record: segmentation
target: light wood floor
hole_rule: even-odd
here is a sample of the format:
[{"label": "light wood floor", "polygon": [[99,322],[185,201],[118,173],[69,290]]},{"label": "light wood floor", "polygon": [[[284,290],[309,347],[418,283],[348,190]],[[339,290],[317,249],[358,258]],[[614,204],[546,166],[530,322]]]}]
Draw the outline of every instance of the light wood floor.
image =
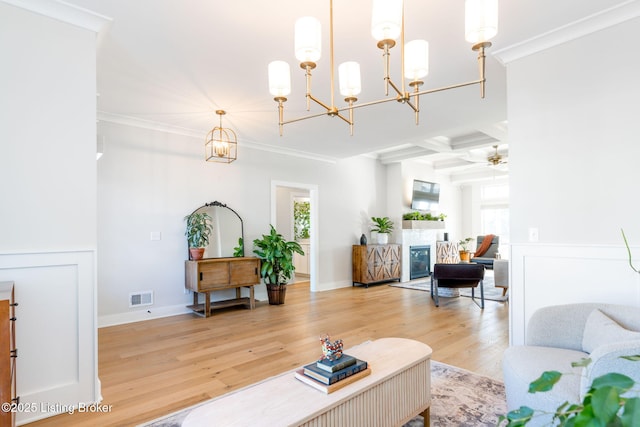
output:
[{"label": "light wood floor", "polygon": [[103,404],[112,405],[112,412],[104,414],[64,414],[29,424],[30,427],[52,426],[133,426],[223,394],[304,364],[320,356],[319,337],[328,332],[332,338],[343,338],[346,348],[368,340],[391,336],[416,339],[433,347],[433,359],[496,378],[501,379],[501,356],[508,343],[508,304],[488,301],[483,311],[468,298],[442,298],[439,309],[435,307],[427,292],[392,287],[385,284],[367,288],[359,287],[314,293],[309,292],[308,281],[289,286],[285,305],[271,307],[265,302],[258,302],[255,310],[232,308],[214,312],[212,317],[205,319],[189,314],[99,329],[99,374],[102,384]]}]

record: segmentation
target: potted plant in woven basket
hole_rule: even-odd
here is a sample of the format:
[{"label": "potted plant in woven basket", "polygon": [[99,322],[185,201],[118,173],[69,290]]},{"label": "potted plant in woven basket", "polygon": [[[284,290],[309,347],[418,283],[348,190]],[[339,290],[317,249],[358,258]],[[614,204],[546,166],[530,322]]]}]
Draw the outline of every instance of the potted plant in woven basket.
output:
[{"label": "potted plant in woven basket", "polygon": [[264,279],[267,290],[270,305],[284,304],[286,292],[286,283],[290,280],[295,269],[293,262],[293,256],[294,252],[304,256],[304,253],[300,245],[294,241],[286,241],[282,235],[278,233],[274,227],[270,224],[270,233],[254,240],[254,254],[261,259],[261,275]]}]

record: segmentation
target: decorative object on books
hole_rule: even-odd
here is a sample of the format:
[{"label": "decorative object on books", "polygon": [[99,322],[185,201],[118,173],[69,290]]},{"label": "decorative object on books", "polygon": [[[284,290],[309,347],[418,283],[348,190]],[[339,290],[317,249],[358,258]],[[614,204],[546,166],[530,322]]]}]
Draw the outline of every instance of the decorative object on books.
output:
[{"label": "decorative object on books", "polygon": [[367,243],[367,239],[364,233],[363,233],[360,238],[360,245],[366,245]]},{"label": "decorative object on books", "polygon": [[367,362],[349,355],[343,354],[343,341],[339,339],[332,342],[328,334],[320,338],[322,345],[322,357],[314,363],[309,364],[298,370],[294,374],[297,379],[325,393],[329,393],[350,383],[363,376],[369,375],[370,369]]},{"label": "decorative object on books", "polygon": [[282,235],[277,232],[273,225],[270,225],[270,233],[267,235],[262,235],[262,238],[253,240],[255,255],[261,259],[261,275],[264,279],[267,289],[269,304],[274,305],[284,304],[286,292],[286,283],[290,280],[295,269],[293,261],[293,256],[294,252],[304,256],[304,253],[299,243],[292,241],[286,241]]},{"label": "decorative object on books", "polygon": [[320,360],[324,360],[333,361],[337,359],[340,359],[343,353],[343,342],[340,338],[332,343],[329,335],[326,335],[320,339],[322,346],[322,351],[323,355]]}]

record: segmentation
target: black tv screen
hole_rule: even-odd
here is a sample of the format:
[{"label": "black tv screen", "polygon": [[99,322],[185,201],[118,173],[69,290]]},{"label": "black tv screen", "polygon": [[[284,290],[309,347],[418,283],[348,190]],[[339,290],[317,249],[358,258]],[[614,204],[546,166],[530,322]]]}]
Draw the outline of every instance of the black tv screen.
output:
[{"label": "black tv screen", "polygon": [[426,211],[432,211],[437,209],[439,204],[440,184],[417,180],[413,180],[413,187],[411,207],[413,210]]}]

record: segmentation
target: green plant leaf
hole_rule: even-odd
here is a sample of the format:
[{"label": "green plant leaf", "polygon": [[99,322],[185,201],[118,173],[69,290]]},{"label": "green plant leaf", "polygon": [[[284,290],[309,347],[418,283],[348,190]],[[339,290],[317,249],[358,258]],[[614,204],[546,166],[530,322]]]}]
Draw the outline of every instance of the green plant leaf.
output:
[{"label": "green plant leaf", "polygon": [[640,355],[632,355],[630,356],[621,356],[622,359],[625,359],[631,361],[640,361]]},{"label": "green plant leaf", "polygon": [[576,362],[572,362],[571,365],[573,367],[585,367],[589,365],[592,361],[590,358],[583,358]]},{"label": "green plant leaf", "polygon": [[551,390],[555,384],[559,381],[562,375],[559,371],[545,371],[539,378],[529,384],[529,393],[544,392]]},{"label": "green plant leaf", "polygon": [[620,397],[617,387],[606,386],[605,387],[597,388],[594,392],[591,399],[591,405],[593,414],[604,426],[608,425],[615,418],[617,413],[620,408]]},{"label": "green plant leaf", "polygon": [[623,407],[623,412],[620,418],[624,427],[640,427],[640,398],[635,397],[627,399]]},{"label": "green plant leaf", "polygon": [[640,273],[640,271],[634,267],[632,260],[632,257],[631,250],[628,243],[626,236],[623,229],[621,229],[621,231],[624,242],[627,252],[628,258],[628,262],[632,270],[637,273]]},{"label": "green plant leaf", "polygon": [[533,416],[534,412],[530,407],[522,406],[515,410],[509,412],[504,419],[508,420],[506,427],[520,427],[525,425]]},{"label": "green plant leaf", "polygon": [[625,375],[617,373],[609,373],[594,379],[591,385],[593,389],[598,389],[606,387],[613,387],[617,388],[620,394],[625,392],[632,388],[634,384],[634,380]]}]

